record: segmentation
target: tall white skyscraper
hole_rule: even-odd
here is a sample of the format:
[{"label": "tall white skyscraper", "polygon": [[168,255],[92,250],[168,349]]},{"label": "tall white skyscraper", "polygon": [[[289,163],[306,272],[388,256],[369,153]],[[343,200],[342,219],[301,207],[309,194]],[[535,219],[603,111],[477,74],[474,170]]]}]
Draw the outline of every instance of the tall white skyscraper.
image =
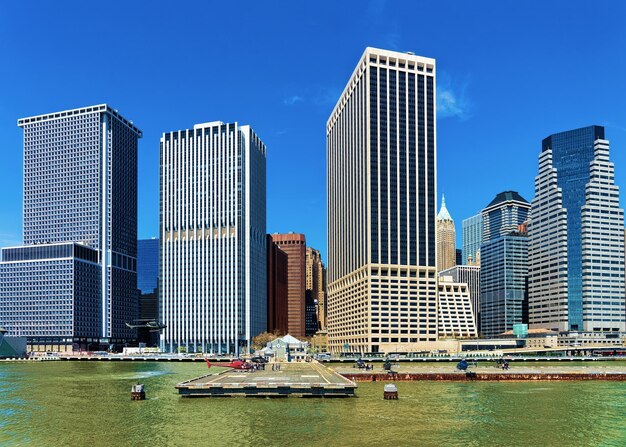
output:
[{"label": "tall white skyscraper", "polygon": [[161,337],[161,348],[172,352],[184,347],[188,351],[238,354],[244,347],[249,348],[250,338],[267,329],[266,248],[266,147],[249,126],[240,126],[236,123],[211,122],[195,125],[193,129],[164,133],[161,139],[160,223],[161,265],[160,315],[166,326]]},{"label": "tall white skyscraper", "polygon": [[357,65],[327,123],[328,263],[328,322],[329,346],[332,351],[391,351],[415,349],[418,344],[437,340],[437,295],[435,234],[436,190],[435,60],[406,53],[367,48]]},{"label": "tall white skyscraper", "polygon": [[604,127],[590,126],[551,135],[543,140],[539,163],[539,172],[535,180],[535,197],[532,204],[529,232],[529,322],[531,327],[590,332],[622,332],[626,330],[624,270],[624,212],[619,206],[619,188],[614,183],[614,165],[609,159],[609,144],[604,135]]}]

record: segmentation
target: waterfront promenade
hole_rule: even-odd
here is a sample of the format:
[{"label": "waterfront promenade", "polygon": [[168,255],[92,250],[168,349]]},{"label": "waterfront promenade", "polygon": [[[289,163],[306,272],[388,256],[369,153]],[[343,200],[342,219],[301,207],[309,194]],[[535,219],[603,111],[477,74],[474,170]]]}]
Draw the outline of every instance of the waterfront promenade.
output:
[{"label": "waterfront promenade", "polygon": [[383,370],[382,366],[378,364],[374,365],[372,370],[365,371],[348,364],[334,364],[330,367],[340,374],[356,382],[437,380],[435,381],[466,381],[470,380],[489,381],[525,381],[548,380],[597,380],[626,381],[626,362],[622,361],[608,362],[549,362],[511,363],[506,371],[498,367],[494,361],[482,361],[475,363],[471,363],[467,372],[457,370],[455,364],[449,363],[393,363],[392,368],[393,374]]}]

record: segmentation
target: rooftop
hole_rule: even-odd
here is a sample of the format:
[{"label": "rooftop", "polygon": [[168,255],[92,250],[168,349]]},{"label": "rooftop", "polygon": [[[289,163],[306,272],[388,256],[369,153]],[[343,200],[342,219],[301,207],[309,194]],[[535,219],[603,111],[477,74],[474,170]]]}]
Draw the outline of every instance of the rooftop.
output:
[{"label": "rooftop", "polygon": [[496,195],[496,197],[488,204],[486,208],[502,203],[511,201],[515,201],[524,203],[529,204],[529,202],[525,199],[516,191],[505,191]]},{"label": "rooftop", "polygon": [[118,119],[130,128],[140,137],[142,137],[142,131],[137,128],[132,121],[126,119],[115,109],[106,104],[101,104],[97,105],[89,106],[74,109],[56,112],[22,118],[18,119],[18,126],[21,127],[37,122],[63,118],[70,116],[98,112],[104,112],[110,114]]}]

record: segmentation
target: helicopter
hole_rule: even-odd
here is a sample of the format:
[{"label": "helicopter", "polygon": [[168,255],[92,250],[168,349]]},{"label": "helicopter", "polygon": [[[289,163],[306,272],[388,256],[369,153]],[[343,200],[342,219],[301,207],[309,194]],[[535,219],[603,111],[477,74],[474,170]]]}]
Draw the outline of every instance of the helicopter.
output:
[{"label": "helicopter", "polygon": [[131,323],[125,322],[126,326],[132,329],[140,329],[144,328],[149,330],[151,332],[159,332],[167,326],[164,324],[160,323],[154,319],[137,319]]},{"label": "helicopter", "polygon": [[249,370],[253,369],[252,363],[240,360],[234,360],[229,363],[211,363],[209,359],[205,358],[206,363],[208,368],[211,368],[212,366],[230,368],[238,370]]}]

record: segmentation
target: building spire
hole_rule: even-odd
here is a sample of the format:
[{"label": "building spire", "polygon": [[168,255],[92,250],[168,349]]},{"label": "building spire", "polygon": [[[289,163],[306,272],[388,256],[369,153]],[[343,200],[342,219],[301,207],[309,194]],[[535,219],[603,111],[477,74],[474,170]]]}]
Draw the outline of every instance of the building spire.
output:
[{"label": "building spire", "polygon": [[437,220],[448,220],[452,221],[453,220],[446,207],[445,201],[445,197],[442,193],[442,198],[441,207],[439,212],[437,216]]}]

